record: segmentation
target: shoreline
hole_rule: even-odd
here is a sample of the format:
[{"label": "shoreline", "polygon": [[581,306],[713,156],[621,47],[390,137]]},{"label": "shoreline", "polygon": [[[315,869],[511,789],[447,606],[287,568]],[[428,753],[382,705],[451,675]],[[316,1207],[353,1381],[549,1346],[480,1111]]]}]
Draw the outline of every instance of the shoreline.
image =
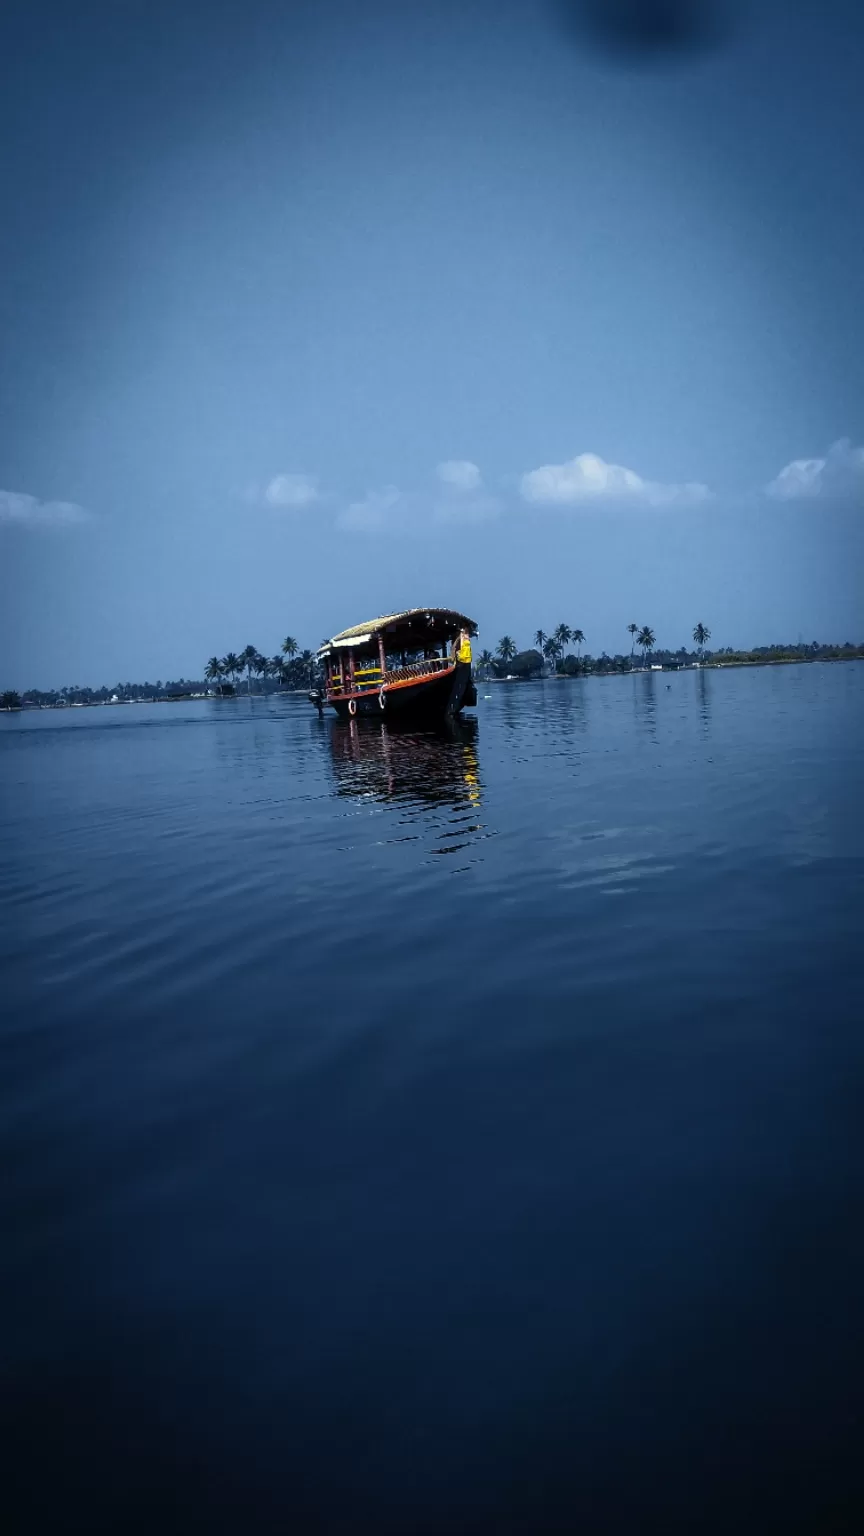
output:
[{"label": "shoreline", "polygon": [[864,655],[830,657],[798,657],[766,658],[762,660],[742,660],[714,661],[697,664],[685,664],[680,666],[658,665],[652,667],[614,668],[592,669],[588,672],[550,673],[544,676],[536,675],[525,677],[515,676],[477,678],[485,683],[496,684],[512,682],[523,683],[581,681],[593,677],[623,677],[627,676],[701,672],[712,670],[726,670],[780,666],[843,664],[864,661]]},{"label": "shoreline", "polygon": [[[485,684],[564,682],[582,681],[596,677],[622,677],[663,673],[684,673],[785,666],[841,664],[864,661],[864,655],[827,657],[788,657],[753,660],[721,660],[677,666],[661,665],[646,667],[593,669],[589,672],[551,673],[545,676],[517,677],[482,677],[475,673],[476,680]],[[231,703],[243,700],[306,696],[306,688],[293,689],[276,689],[269,692],[237,693],[227,696],[211,693],[194,693],[172,696],[116,700],[99,700],[49,704],[23,702],[20,706],[0,707],[1,714],[16,714],[40,711],[65,711],[74,709],[119,708],[135,705],[158,705],[197,702]]]}]

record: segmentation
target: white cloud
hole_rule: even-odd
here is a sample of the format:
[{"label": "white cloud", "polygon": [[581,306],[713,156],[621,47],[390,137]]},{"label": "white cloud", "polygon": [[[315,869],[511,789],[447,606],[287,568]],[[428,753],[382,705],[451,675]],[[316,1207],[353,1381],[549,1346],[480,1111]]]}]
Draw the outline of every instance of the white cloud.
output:
[{"label": "white cloud", "polygon": [[501,508],[500,501],[487,494],[470,494],[448,495],[435,502],[431,512],[435,523],[457,523],[464,524],[490,521],[499,515]]},{"label": "white cloud", "polygon": [[864,500],[864,447],[854,448],[846,438],[833,444],[826,457],[792,461],[765,488],[765,494],[774,499],[783,501],[822,498],[842,499],[859,496]]},{"label": "white cloud", "polygon": [[270,507],[297,509],[310,505],[320,499],[317,477],[300,473],[282,473],[270,480],[263,493],[264,500]]},{"label": "white cloud", "polygon": [[91,513],[76,503],[60,501],[44,501],[25,493],[0,490],[0,524],[15,525],[29,527],[66,527],[83,523],[91,519]]},{"label": "white cloud", "polygon": [[391,529],[396,510],[405,501],[397,487],[390,485],[379,491],[369,491],[364,499],[350,504],[340,513],[337,521],[339,526],[347,530],[365,533],[382,533]]},{"label": "white cloud", "polygon": [[451,460],[438,463],[436,472],[442,483],[459,491],[470,492],[479,490],[482,485],[482,478],[478,466],[471,461],[461,460]]},{"label": "white cloud", "polygon": [[521,495],[527,502],[557,505],[583,505],[604,501],[616,501],[645,506],[692,505],[707,501],[711,494],[707,486],[699,483],[674,484],[646,481],[631,469],[608,463],[597,455],[584,453],[565,463],[545,465],[523,475],[520,484]]},{"label": "white cloud", "polygon": [[446,488],[438,498],[423,494],[403,492],[393,484],[380,489],[369,491],[365,497],[348,505],[338,514],[337,525],[346,530],[368,535],[385,534],[392,537],[420,537],[445,525],[484,522],[498,515],[500,503],[489,495]]},{"label": "white cloud", "polygon": [[479,467],[470,460],[450,460],[437,464],[436,473],[442,488],[432,506],[430,515],[433,522],[440,524],[486,522],[497,516],[501,510],[499,501],[485,492]]}]

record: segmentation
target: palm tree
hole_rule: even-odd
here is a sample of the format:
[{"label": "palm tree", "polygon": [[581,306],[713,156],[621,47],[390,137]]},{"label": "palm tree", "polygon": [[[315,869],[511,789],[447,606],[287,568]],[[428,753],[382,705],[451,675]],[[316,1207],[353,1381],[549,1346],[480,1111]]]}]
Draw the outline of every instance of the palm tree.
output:
[{"label": "palm tree", "polygon": [[289,662],[294,660],[298,653],[299,647],[295,638],[289,635],[283,640],[281,648],[282,654],[288,658]]},{"label": "palm tree", "polygon": [[496,650],[499,657],[505,664],[511,660],[517,653],[517,649],[515,644],[509,635],[505,635],[499,642]]},{"label": "palm tree", "polygon": [[637,642],[643,650],[643,662],[647,658],[647,654],[652,651],[654,646],[656,637],[652,629],[644,625],[638,634]]},{"label": "palm tree", "polygon": [[224,674],[223,671],[223,665],[217,657],[213,656],[208,661],[205,670],[205,678],[214,683],[218,684]]},{"label": "palm tree", "polygon": [[266,680],[271,670],[271,666],[270,659],[261,654],[257,654],[253,665],[256,675],[261,677],[266,685]]},{"label": "palm tree", "polygon": [[639,626],[634,623],[630,623],[627,627],[628,632],[631,637],[631,661],[633,656],[635,644],[635,638],[638,634]]},{"label": "palm tree", "polygon": [[247,693],[251,693],[251,676],[258,654],[257,649],[249,643],[241,654],[241,666],[245,667],[247,675]]},{"label": "palm tree", "polygon": [[560,643],[553,637],[547,637],[543,646],[543,653],[544,657],[548,662],[557,663],[561,650]]},{"label": "palm tree", "polygon": [[224,674],[232,678],[232,683],[236,683],[236,679],[238,675],[242,670],[242,663],[239,657],[233,652],[229,652],[222,660],[223,675]]},{"label": "palm tree", "polygon": [[484,649],[479,657],[479,666],[483,667],[488,675],[488,670],[491,666],[493,661],[493,655],[488,649]]},{"label": "palm tree", "polygon": [[710,638],[711,631],[700,622],[694,627],[693,634],[693,638],[697,645],[700,657],[700,662],[704,657],[704,649],[705,645]]},{"label": "palm tree", "polygon": [[308,649],[304,649],[301,653],[299,658],[301,667],[305,676],[305,682],[306,686],[311,686],[312,679],[313,653]]},{"label": "palm tree", "polygon": [[581,648],[585,640],[584,632],[578,628],[574,628],[571,633],[571,638],[574,644],[576,644],[579,650],[580,658],[581,656]]},{"label": "palm tree", "polygon": [[280,684],[284,684],[286,677],[286,672],[284,658],[280,655],[276,655],[270,659],[270,670],[271,676],[278,679]]},{"label": "palm tree", "polygon": [[535,632],[534,641],[536,647],[543,653],[548,637],[541,627]]},{"label": "palm tree", "polygon": [[567,646],[572,638],[572,633],[568,625],[561,622],[556,628],[554,632],[554,637],[560,648],[560,653],[563,657]]}]

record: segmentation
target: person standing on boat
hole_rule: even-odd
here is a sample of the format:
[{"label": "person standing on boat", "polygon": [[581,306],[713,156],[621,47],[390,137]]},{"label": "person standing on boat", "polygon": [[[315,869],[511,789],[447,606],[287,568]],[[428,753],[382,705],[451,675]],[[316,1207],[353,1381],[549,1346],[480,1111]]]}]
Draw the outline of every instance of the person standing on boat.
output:
[{"label": "person standing on boat", "polygon": [[458,664],[463,664],[470,667],[472,663],[472,653],[470,635],[466,628],[462,628],[453,643],[452,653],[454,661]]},{"label": "person standing on boat", "polygon": [[471,707],[476,706],[477,699],[472,672],[472,653],[470,631],[464,626],[454,640],[450,655],[455,665],[453,690],[451,697],[451,712],[455,713],[464,705]]}]

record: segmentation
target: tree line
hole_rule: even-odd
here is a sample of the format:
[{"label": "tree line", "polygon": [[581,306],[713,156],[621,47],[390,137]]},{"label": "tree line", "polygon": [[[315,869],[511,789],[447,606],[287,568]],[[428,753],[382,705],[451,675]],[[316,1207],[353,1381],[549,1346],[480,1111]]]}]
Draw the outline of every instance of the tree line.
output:
[{"label": "tree line", "polygon": [[[712,632],[700,622],[692,630],[696,651],[682,647],[675,651],[657,648],[655,635],[651,626],[627,625],[631,641],[629,654],[591,656],[581,650],[587,639],[581,629],[561,624],[548,636],[541,628],[534,633],[534,646],[522,652],[508,634],[499,641],[494,653],[485,648],[476,660],[486,674],[527,676],[536,675],[547,662],[563,675],[630,671],[637,646],[643,651],[643,664],[649,657],[664,665],[683,665],[697,661],[715,666],[864,658],[864,645],[822,643],[818,641],[768,645],[740,651],[727,646],[712,652],[706,648]],[[71,684],[55,690],[6,690],[0,693],[0,710],[15,710],[25,705],[56,706],[138,700],[147,702],[187,697],[223,686],[226,679],[233,685],[245,673],[247,687],[251,692],[253,675],[261,680],[265,691],[272,680],[276,687],[306,688],[314,678],[315,661],[311,650],[302,650],[290,635],[282,643],[281,654],[267,659],[251,645],[239,653],[229,652],[224,658],[210,657],[203,678],[116,683],[113,687],[90,688]],[[566,652],[569,644],[577,646],[577,655]]]},{"label": "tree line", "polygon": [[[499,670],[507,667],[519,657],[537,657],[538,663],[547,662],[559,673],[592,669],[595,659],[587,655],[583,657],[582,650],[586,638],[582,629],[562,623],[549,633],[539,627],[533,636],[533,648],[523,653],[509,634],[498,642],[494,653],[484,649],[478,661],[488,669]],[[631,639],[629,661],[631,666],[637,644],[643,652],[643,664],[655,652],[656,636],[651,626],[631,623],[626,627]],[[694,627],[693,636],[699,660],[703,659],[711,631],[700,622]],[[602,658],[609,662],[625,663],[626,659],[622,654],[611,659],[604,651]],[[567,648],[571,644],[576,645],[576,656],[568,655]]]},{"label": "tree line", "polygon": [[[834,660],[864,657],[864,647],[847,641],[842,644],[825,644],[818,641],[768,645],[744,650],[723,647],[713,651],[707,648],[712,631],[700,621],[691,632],[695,648],[680,646],[677,650],[658,648],[655,630],[650,626],[631,623],[625,627],[631,641],[629,652],[610,655],[605,651],[596,657],[582,651],[587,638],[581,628],[560,624],[548,634],[542,628],[535,631],[531,648],[522,651],[510,635],[503,636],[493,651],[485,648],[476,660],[487,675],[532,677],[542,671],[544,664],[551,665],[557,674],[570,676],[591,673],[624,672],[632,670],[637,646],[642,651],[641,666],[652,662],[658,665],[677,666],[699,663],[715,666],[760,664],[812,660]],[[576,654],[568,653],[567,646],[576,645]]]},{"label": "tree line", "polygon": [[280,653],[269,658],[250,644],[237,654],[230,650],[222,659],[215,655],[210,657],[205,667],[205,679],[218,687],[223,686],[226,678],[234,688],[245,671],[247,692],[251,692],[253,674],[265,682],[272,677],[282,686],[295,687],[308,687],[311,683],[315,659],[310,649],[301,650],[296,640],[290,635],[283,640]]},{"label": "tree line", "polygon": [[174,699],[207,693],[229,681],[234,685],[239,677],[245,674],[247,688],[251,691],[253,675],[262,680],[265,690],[270,680],[278,687],[304,688],[309,686],[314,666],[314,657],[309,649],[301,649],[294,637],[286,636],[278,656],[266,657],[250,644],[239,653],[230,652],[223,658],[211,657],[205,667],[203,677],[197,679],[181,678],[166,681],[118,682],[112,686],[89,687],[76,684],[53,690],[28,689],[22,694],[15,690],[7,690],[0,695],[0,709],[17,709],[24,703],[48,707],[68,705],[139,701],[149,702]]}]

